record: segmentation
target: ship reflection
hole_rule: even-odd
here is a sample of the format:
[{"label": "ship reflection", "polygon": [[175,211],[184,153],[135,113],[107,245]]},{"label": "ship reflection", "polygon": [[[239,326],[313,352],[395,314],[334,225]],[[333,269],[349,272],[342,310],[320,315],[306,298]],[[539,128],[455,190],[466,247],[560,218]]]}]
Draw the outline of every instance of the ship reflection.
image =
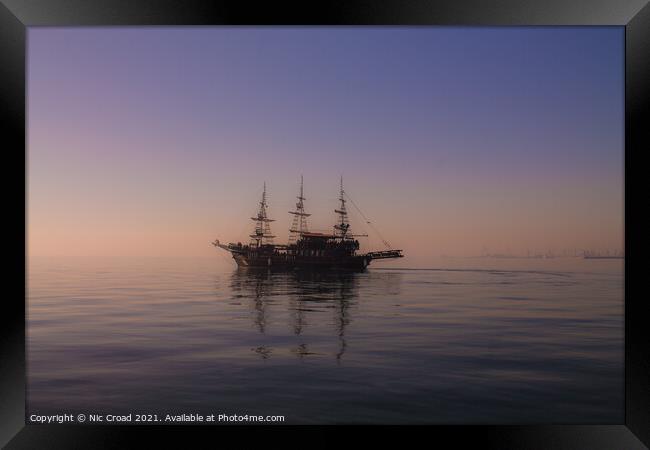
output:
[{"label": "ship reflection", "polygon": [[[324,333],[336,339],[336,352],[328,352],[340,362],[347,350],[346,330],[350,324],[360,299],[359,293],[362,288],[384,282],[394,292],[399,287],[399,273],[379,273],[333,272],[275,272],[244,269],[237,269],[231,276],[231,292],[241,300],[248,299],[253,326],[262,335],[271,334],[277,337],[279,327],[283,328],[284,332],[299,337],[298,344],[291,347],[289,351],[301,359],[313,355],[326,355],[320,350],[313,349],[309,339],[317,335],[319,339]],[[251,349],[264,360],[271,358],[278,345],[265,345]],[[268,328],[273,327],[272,333]]]}]

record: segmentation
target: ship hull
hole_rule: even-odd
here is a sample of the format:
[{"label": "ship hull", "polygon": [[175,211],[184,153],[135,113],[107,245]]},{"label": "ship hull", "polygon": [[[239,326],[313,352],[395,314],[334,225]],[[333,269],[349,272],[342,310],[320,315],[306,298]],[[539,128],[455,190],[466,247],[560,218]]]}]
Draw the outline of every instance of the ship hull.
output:
[{"label": "ship hull", "polygon": [[244,268],[258,268],[277,270],[340,270],[361,271],[365,270],[370,262],[370,258],[361,255],[357,255],[345,257],[320,258],[298,257],[291,255],[269,255],[261,256],[257,255],[253,256],[247,255],[243,253],[233,253],[233,258],[239,267]]}]

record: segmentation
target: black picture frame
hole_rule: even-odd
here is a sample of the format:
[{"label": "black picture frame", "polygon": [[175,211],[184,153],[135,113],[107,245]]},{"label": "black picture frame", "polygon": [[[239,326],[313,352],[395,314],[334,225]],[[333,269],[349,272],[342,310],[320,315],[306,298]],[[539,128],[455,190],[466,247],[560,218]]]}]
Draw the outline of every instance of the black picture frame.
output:
[{"label": "black picture frame", "polygon": [[[263,434],[286,438],[285,432],[297,428],[284,426],[268,427],[143,426],[43,425],[25,425],[25,310],[26,276],[25,262],[26,204],[26,27],[45,26],[201,25],[448,25],[488,26],[608,25],[625,27],[625,193],[625,423],[595,425],[473,426],[387,427],[363,427],[363,436],[383,439],[397,430],[420,435],[433,444],[452,438],[454,447],[470,444],[503,449],[551,448],[558,449],[635,449],[650,446],[650,356],[645,299],[640,286],[644,252],[638,243],[646,223],[641,212],[643,167],[639,159],[649,148],[646,117],[650,79],[650,7],[647,0],[549,0],[542,2],[507,0],[492,2],[477,0],[347,0],[343,2],[323,1],[251,4],[230,0],[110,0],[0,0],[0,96],[4,165],[5,241],[12,244],[6,278],[12,288],[3,301],[2,349],[0,395],[0,443],[10,449],[71,448],[128,448],[134,440],[154,447],[154,441],[177,447],[190,447],[186,440],[226,434],[236,435],[239,445],[245,446],[249,438]],[[307,427],[326,439],[334,431],[332,427]]]}]

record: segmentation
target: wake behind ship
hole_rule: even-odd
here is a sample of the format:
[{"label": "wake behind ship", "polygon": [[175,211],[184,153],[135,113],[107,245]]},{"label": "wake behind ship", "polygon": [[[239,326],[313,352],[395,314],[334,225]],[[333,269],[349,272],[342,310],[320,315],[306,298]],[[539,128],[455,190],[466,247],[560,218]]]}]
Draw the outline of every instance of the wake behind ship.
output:
[{"label": "wake behind ship", "polygon": [[345,192],[341,178],[339,208],[335,209],[338,219],[331,234],[310,232],[307,225],[307,219],[310,215],[304,209],[303,181],[301,176],[300,192],[297,197],[296,210],[289,213],[294,216],[287,245],[274,243],[270,225],[274,220],[267,217],[266,185],[265,184],[257,216],[251,218],[256,224],[249,244],[235,243],[223,244],[216,240],[212,244],[229,252],[239,267],[267,268],[272,269],[334,269],[364,271],[373,259],[403,258],[402,250],[393,250],[384,239],[387,250],[359,253],[359,242],[356,238],[364,235],[354,235],[350,231],[346,206]]}]

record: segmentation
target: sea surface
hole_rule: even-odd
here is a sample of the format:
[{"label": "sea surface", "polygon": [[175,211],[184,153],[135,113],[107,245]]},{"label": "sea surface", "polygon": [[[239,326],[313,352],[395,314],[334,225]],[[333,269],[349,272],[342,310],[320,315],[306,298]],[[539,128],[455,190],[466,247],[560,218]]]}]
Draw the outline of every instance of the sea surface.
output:
[{"label": "sea surface", "polygon": [[615,423],[624,421],[623,339],[624,335],[623,260],[441,258],[425,270],[392,267],[392,261],[374,262],[366,273],[254,273],[237,270],[232,259],[216,256],[212,258],[29,258],[27,328],[28,414],[175,414],[284,415],[288,424],[406,424]]}]

